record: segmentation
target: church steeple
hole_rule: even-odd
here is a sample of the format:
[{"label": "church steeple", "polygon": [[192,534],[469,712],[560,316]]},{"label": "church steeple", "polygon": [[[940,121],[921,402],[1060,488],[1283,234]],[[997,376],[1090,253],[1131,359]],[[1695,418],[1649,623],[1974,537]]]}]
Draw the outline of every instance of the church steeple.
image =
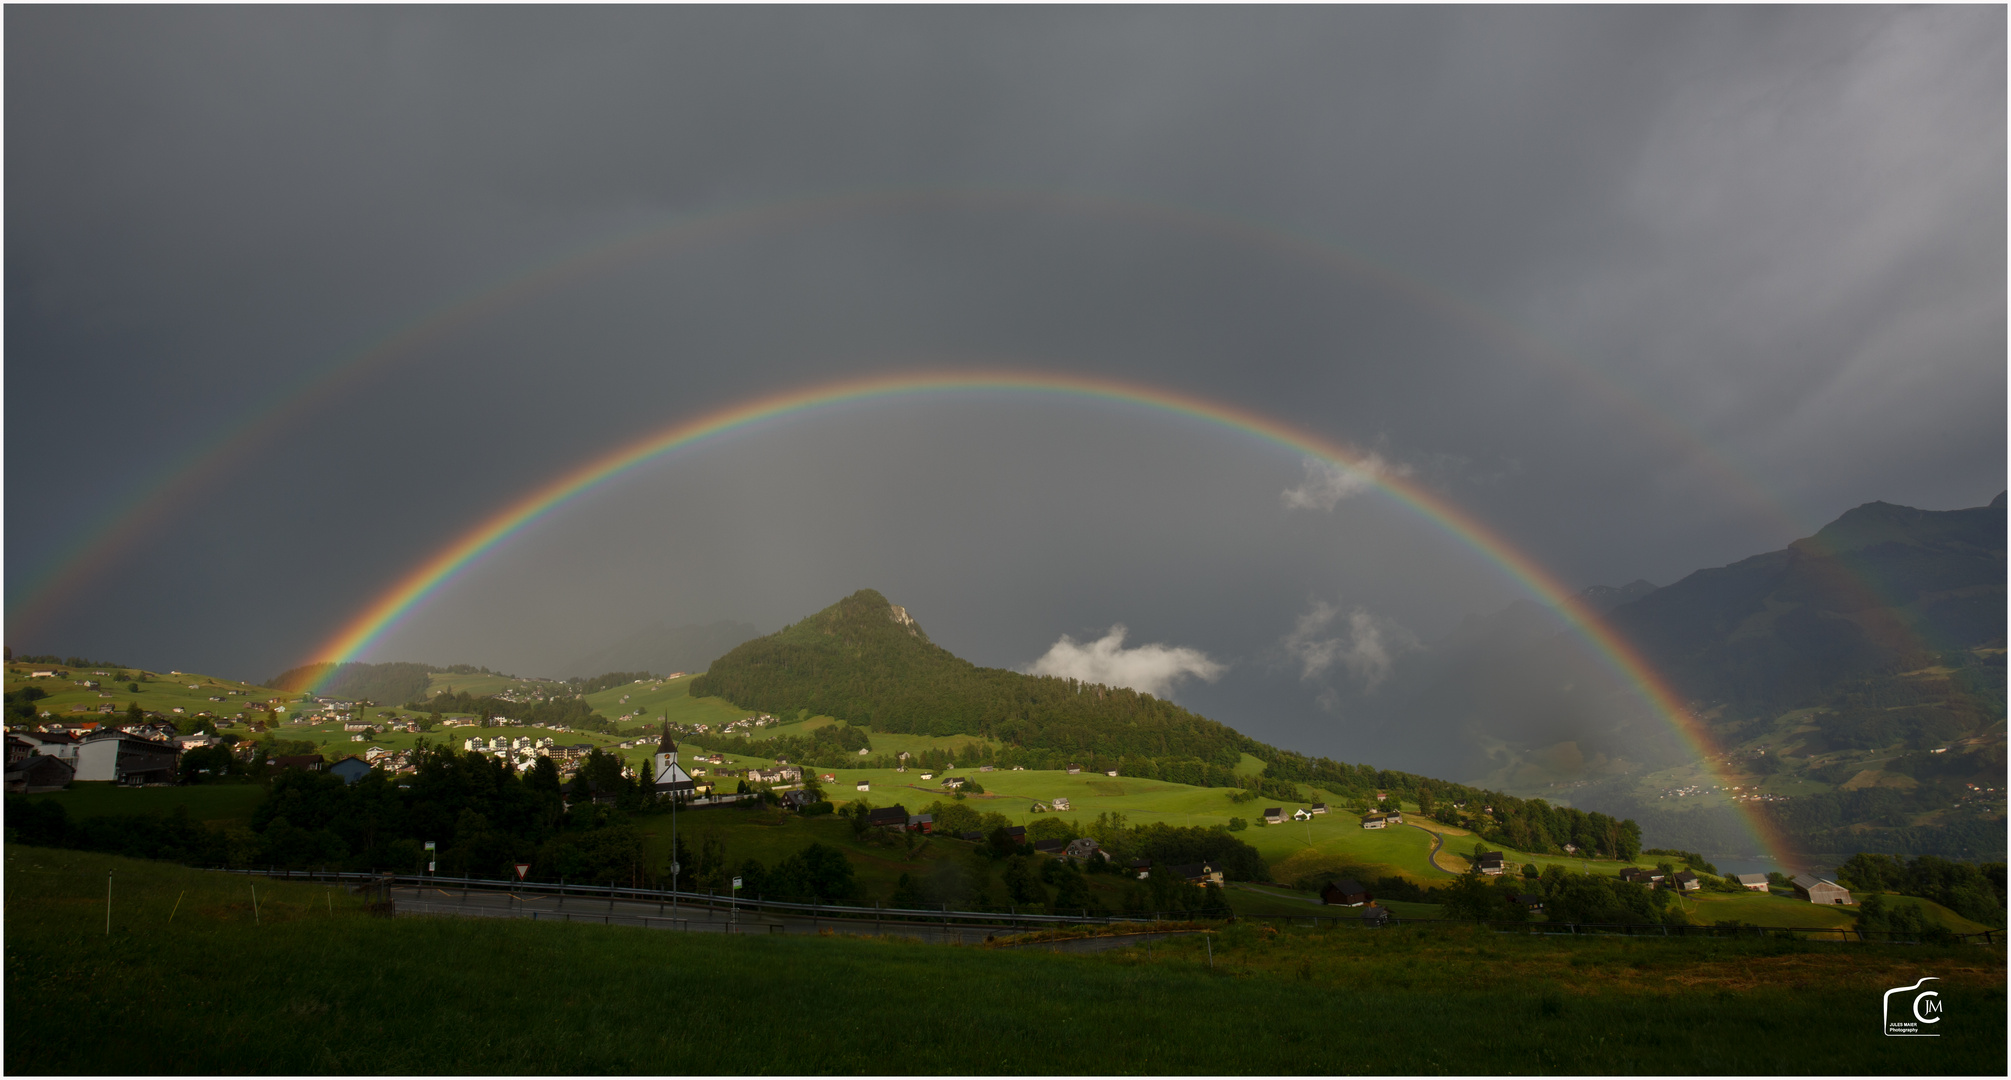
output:
[{"label": "church steeple", "polygon": [[678,752],[665,717],[659,747],[653,757],[655,782],[654,787],[657,792],[674,795],[689,795],[695,791],[695,782],[677,763]]}]

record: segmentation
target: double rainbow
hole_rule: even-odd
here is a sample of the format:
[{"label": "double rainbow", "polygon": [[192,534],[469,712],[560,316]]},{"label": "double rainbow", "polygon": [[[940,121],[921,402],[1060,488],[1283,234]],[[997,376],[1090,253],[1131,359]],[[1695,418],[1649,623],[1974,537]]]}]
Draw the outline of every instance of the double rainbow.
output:
[{"label": "double rainbow", "polygon": [[[356,660],[446,584],[488,552],[582,494],[672,452],[744,426],[866,400],[937,395],[978,391],[1091,399],[1142,407],[1246,434],[1279,447],[1361,473],[1397,501],[1450,534],[1554,608],[1707,764],[1722,759],[1707,730],[1635,648],[1613,631],[1563,583],[1481,521],[1422,485],[1368,465],[1362,453],[1280,421],[1237,406],[1137,383],[1073,375],[1013,371],[908,373],[842,380],[755,398],[677,423],[600,456],[540,486],[473,527],[397,581],[317,649],[309,661]],[[1788,849],[1767,820],[1744,808],[1741,813],[1760,849],[1777,858]]]}]

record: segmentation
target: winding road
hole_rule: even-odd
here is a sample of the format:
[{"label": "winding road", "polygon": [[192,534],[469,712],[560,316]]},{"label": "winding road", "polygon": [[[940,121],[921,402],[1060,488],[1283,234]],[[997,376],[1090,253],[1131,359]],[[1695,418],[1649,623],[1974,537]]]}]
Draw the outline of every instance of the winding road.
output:
[{"label": "winding road", "polygon": [[1456,873],[1438,864],[1436,856],[1443,847],[1444,835],[1411,823],[1405,822],[1408,827],[1416,828],[1425,832],[1433,838],[1432,846],[1428,854],[1428,860],[1434,868],[1449,874]]}]

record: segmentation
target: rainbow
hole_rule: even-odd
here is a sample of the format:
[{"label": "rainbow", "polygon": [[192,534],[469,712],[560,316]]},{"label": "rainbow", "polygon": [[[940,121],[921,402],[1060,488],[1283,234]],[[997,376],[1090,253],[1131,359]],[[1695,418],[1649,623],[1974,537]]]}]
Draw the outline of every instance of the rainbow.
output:
[{"label": "rainbow", "polygon": [[[1253,411],[1167,389],[1097,377],[1003,370],[905,373],[841,380],[755,398],[677,423],[601,455],[549,481],[499,510],[421,563],[375,599],[303,662],[345,662],[360,657],[436,592],[487,553],[582,494],[672,452],[749,425],[860,401],[981,391],[1098,400],[1148,408],[1227,429],[1369,476],[1383,491],[1449,533],[1556,609],[1689,745],[1713,772],[1722,755],[1704,726],[1646,660],[1564,584],[1481,521],[1421,484],[1370,466],[1360,452]],[[1788,848],[1767,820],[1751,811],[1740,811],[1760,848],[1778,861]]]},{"label": "rainbow", "polygon": [[1698,435],[1611,379],[1498,316],[1435,285],[1391,269],[1370,258],[1258,223],[1170,204],[1078,193],[998,190],[871,190],[718,210],[625,233],[493,278],[310,370],[244,408],[235,421],[213,427],[201,441],[168,458],[78,525],[40,564],[8,581],[8,620],[16,632],[29,628],[161,525],[203,484],[214,480],[319,404],[460,331],[558,289],[660,257],[760,233],[851,216],[934,210],[1028,210],[1096,216],[1207,238],[1303,262],[1371,287],[1534,363],[1571,371],[1574,385],[1599,396],[1604,406],[1625,415],[1710,472],[1723,490],[1788,536],[1806,535],[1814,529],[1791,518],[1751,475]]}]

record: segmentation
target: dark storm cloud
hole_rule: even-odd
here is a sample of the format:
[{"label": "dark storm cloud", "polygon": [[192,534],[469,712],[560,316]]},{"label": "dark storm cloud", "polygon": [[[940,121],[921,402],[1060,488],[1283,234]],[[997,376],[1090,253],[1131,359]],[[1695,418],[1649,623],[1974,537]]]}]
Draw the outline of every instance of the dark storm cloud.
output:
[{"label": "dark storm cloud", "polygon": [[[309,374],[485,285],[666,222],[848,192],[983,189],[1012,197],[917,202],[767,221],[539,291],[320,399],[149,528],[143,541],[9,643],[258,677],[296,661],[387,582],[507,500],[589,456],[686,415],[805,381],[904,366],[1016,363],[1147,380],[1265,411],[1412,469],[1573,583],[1659,580],[1777,546],[1852,505],[1875,498],[1940,508],[1985,502],[2004,485],[2004,15],[2001,9],[1640,9],[12,8],[7,16],[8,603],[100,514]],[[1333,683],[1307,678],[1285,644],[1305,617],[1325,676],[1374,667],[1371,640],[1425,642],[1517,595],[1496,571],[1373,497],[1326,501],[1295,457],[1129,416],[1063,417],[1015,405],[997,416],[872,407],[849,415],[895,433],[876,443],[817,425],[732,442],[520,545],[421,612],[393,643],[403,654],[533,668],[583,655],[641,625],[749,618],[768,630],[864,585],[896,593],[940,639],[982,662],[1022,668],[1066,635],[1091,643],[1122,622],[1134,640],[1200,650],[1229,673],[1175,692],[1224,719],[1318,750],[1337,740]]]}]

